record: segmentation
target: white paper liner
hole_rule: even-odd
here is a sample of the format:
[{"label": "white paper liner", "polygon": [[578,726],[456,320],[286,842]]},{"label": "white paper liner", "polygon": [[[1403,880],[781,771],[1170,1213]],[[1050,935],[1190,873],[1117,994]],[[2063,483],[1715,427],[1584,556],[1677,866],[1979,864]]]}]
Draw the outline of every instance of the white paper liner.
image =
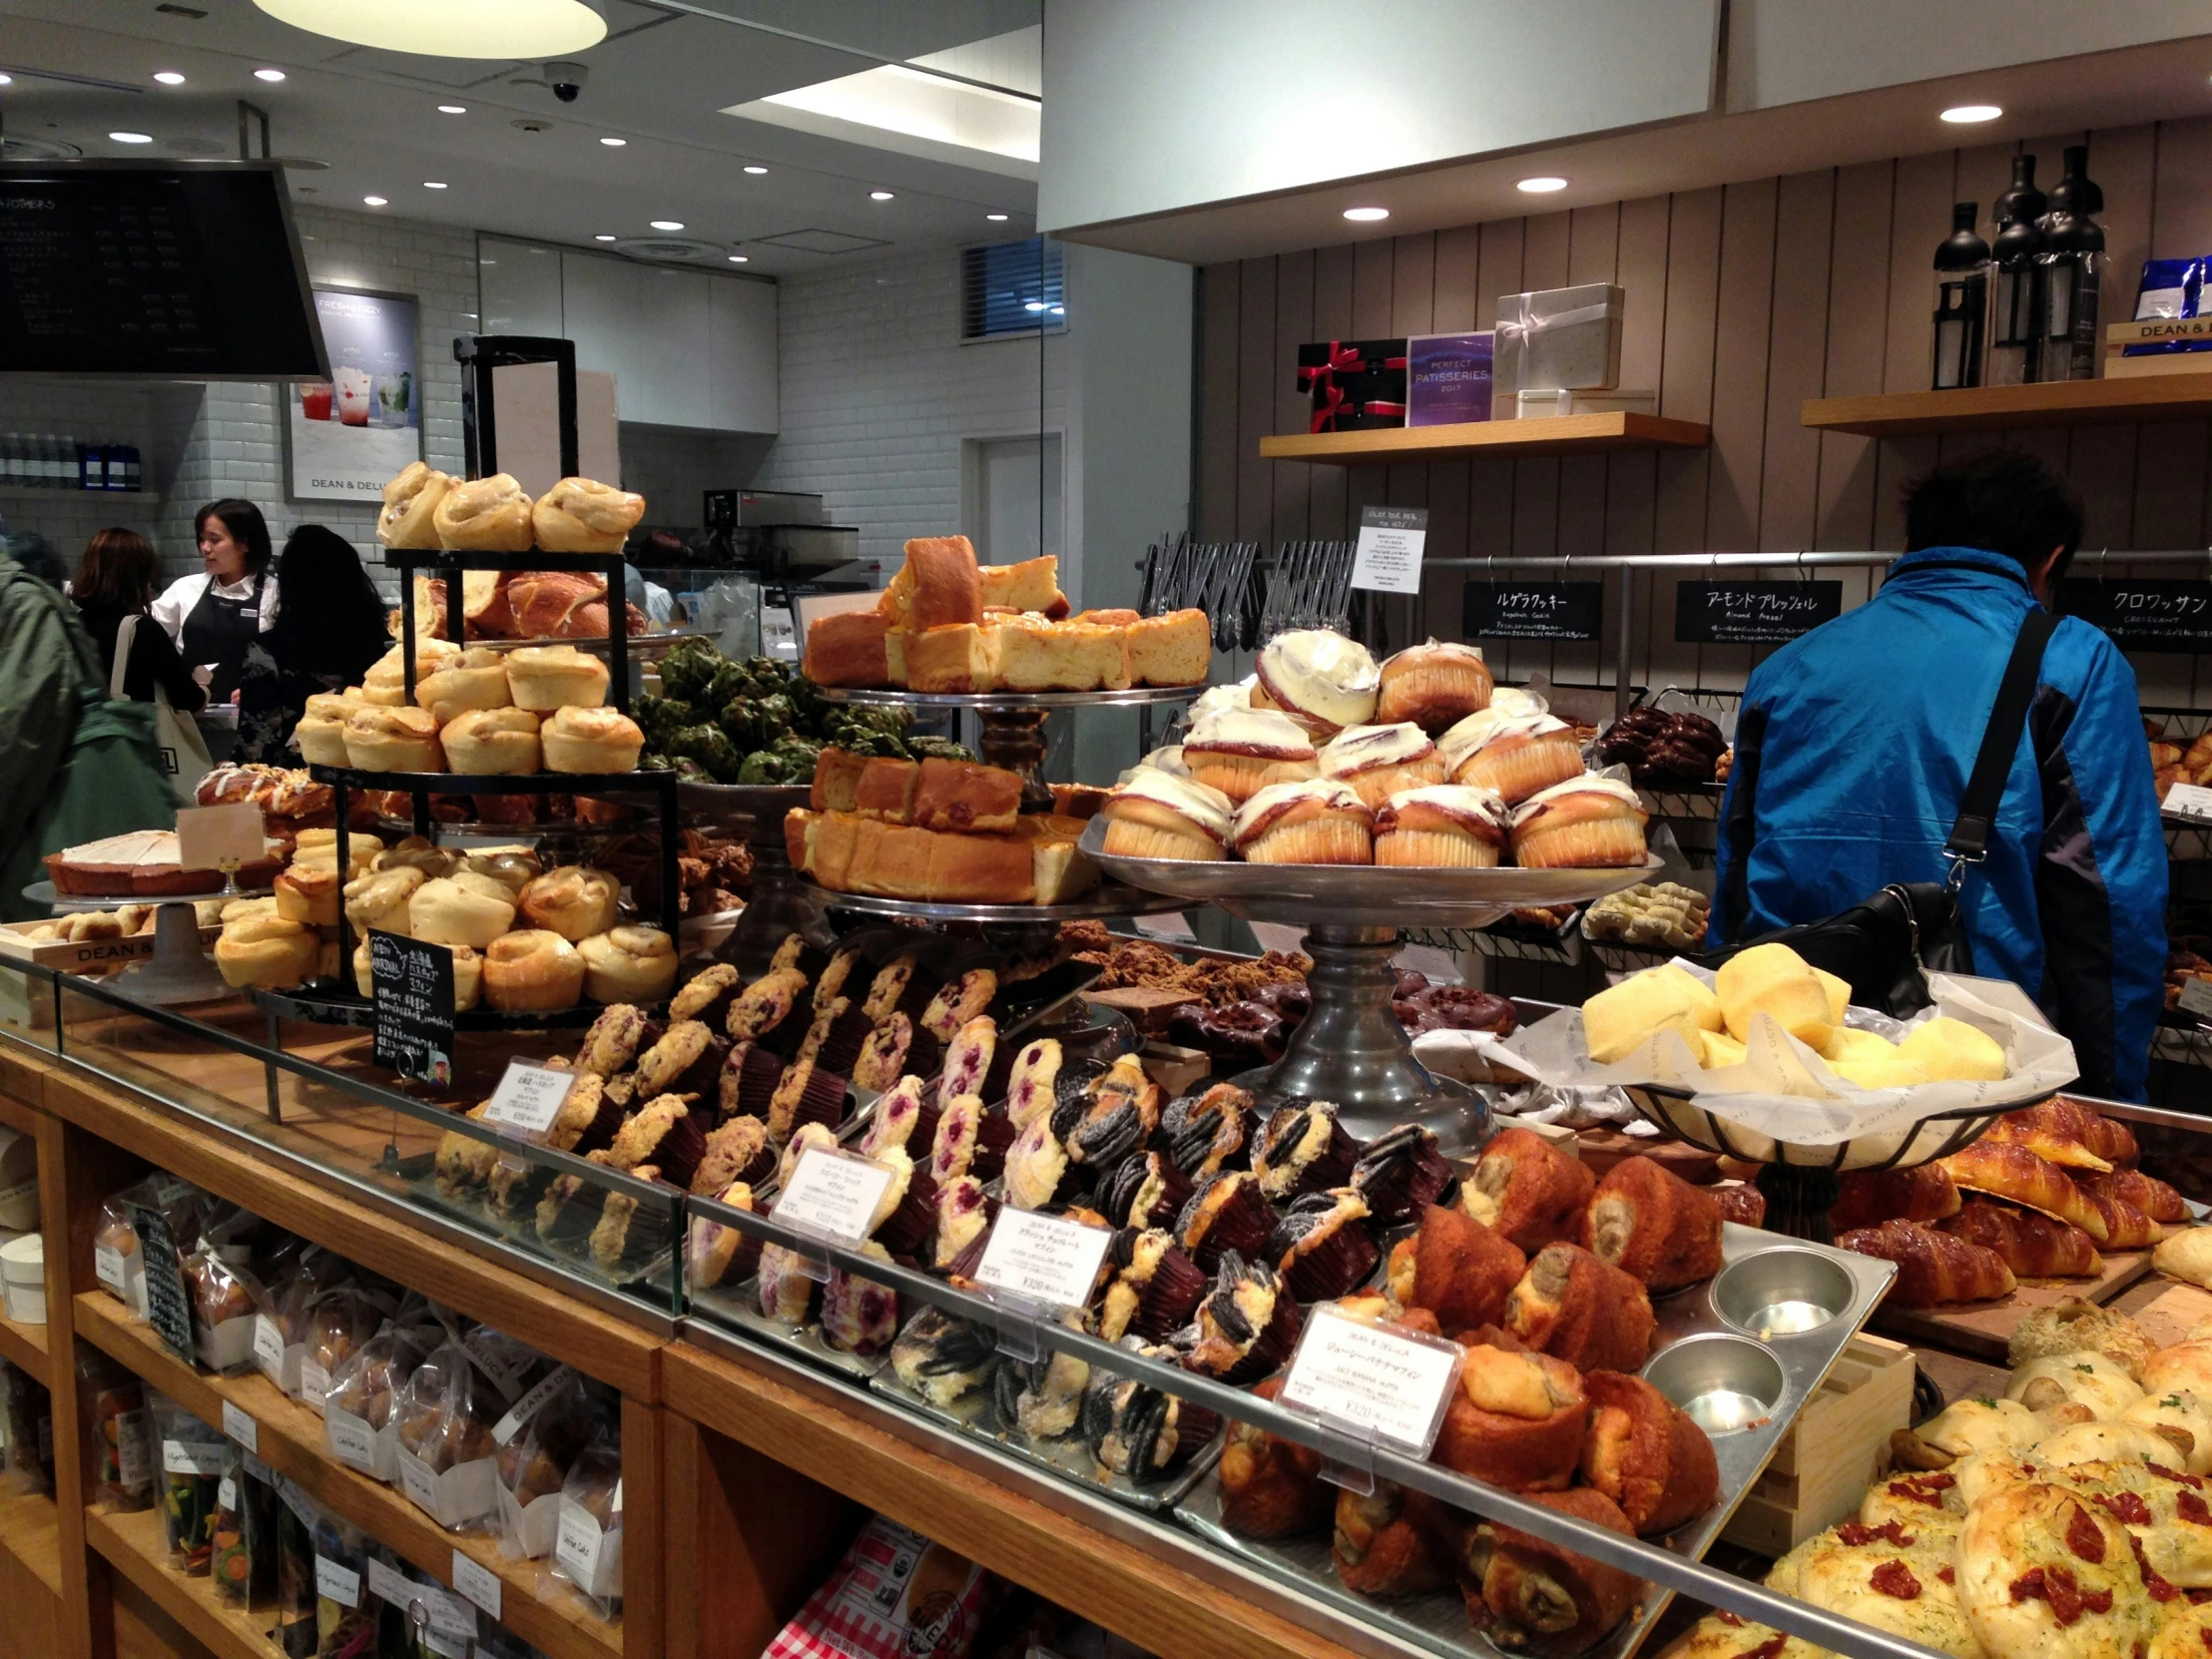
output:
[{"label": "white paper liner", "polygon": [[[1598,1065],[1587,1056],[1580,1009],[1562,1009],[1504,1039],[1488,1039],[1496,1058],[1542,1083],[1579,1088],[1646,1085],[1682,1090],[1695,1099],[1676,1127],[1688,1130],[1706,1113],[1740,1130],[1744,1157],[1778,1161],[1781,1147],[1830,1148],[1853,1142],[1851,1163],[1877,1161],[1923,1137],[1919,1126],[1935,1115],[1979,1107],[1993,1112],[2046,1097],[2079,1075],[2071,1043],[2047,1024],[2018,987],[2003,981],[1931,973],[1928,978],[1936,1006],[1906,1022],[1853,1006],[1846,1023],[1895,1040],[1938,1013],[1977,1027],[2005,1048],[2008,1076],[1997,1082],[1940,1081],[1905,1088],[1866,1090],[1838,1078],[1814,1050],[1790,1036],[1770,1014],[1756,1016],[1742,1064],[1703,1071],[1679,1032],[1661,1031],[1615,1065]],[[1678,957],[1675,964],[1712,986],[1715,972]],[[1653,1105],[1671,1114],[1673,1103],[1660,1096]],[[1944,1126],[1926,1134],[1932,1141],[1948,1131]]]}]

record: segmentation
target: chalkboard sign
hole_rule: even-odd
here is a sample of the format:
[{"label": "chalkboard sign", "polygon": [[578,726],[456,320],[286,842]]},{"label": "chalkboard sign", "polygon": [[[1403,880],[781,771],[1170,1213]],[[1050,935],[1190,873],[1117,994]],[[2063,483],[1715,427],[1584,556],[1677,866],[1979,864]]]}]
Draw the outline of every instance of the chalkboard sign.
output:
[{"label": "chalkboard sign", "polygon": [[2197,579],[2067,579],[2060,584],[2060,610],[2063,615],[2082,618],[2103,630],[2115,643],[2134,649],[2180,653],[2212,652],[2212,581]]},{"label": "chalkboard sign", "polygon": [[189,1366],[198,1367],[198,1357],[191,1300],[184,1284],[177,1242],[162,1211],[131,1201],[126,1206],[139,1241],[146,1296],[146,1317],[172,1352]]},{"label": "chalkboard sign", "polygon": [[1559,641],[1595,641],[1601,637],[1603,590],[1602,582],[1518,582],[1468,581],[1463,590],[1462,635],[1468,639],[1517,639]]},{"label": "chalkboard sign", "polygon": [[450,1082],[455,1026],[455,995],[452,953],[447,947],[373,929],[369,933],[373,1015],[373,1062],[403,1076],[442,1084]]},{"label": "chalkboard sign", "polygon": [[1682,644],[1771,644],[1791,641],[1841,614],[1841,581],[1743,581],[1683,580],[1677,586],[1675,640]]}]

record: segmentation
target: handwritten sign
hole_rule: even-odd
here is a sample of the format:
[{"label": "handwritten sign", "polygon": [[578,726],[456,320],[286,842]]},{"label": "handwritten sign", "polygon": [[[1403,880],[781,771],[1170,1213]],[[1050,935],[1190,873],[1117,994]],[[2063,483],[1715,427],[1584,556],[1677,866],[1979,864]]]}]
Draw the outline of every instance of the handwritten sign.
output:
[{"label": "handwritten sign", "polygon": [[2090,622],[2122,646],[2140,650],[2194,654],[2212,651],[2212,581],[2197,579],[2067,579],[2060,584],[2060,612]]},{"label": "handwritten sign", "polygon": [[777,1200],[773,1213],[779,1220],[837,1239],[856,1240],[866,1236],[879,1201],[891,1178],[891,1169],[868,1159],[822,1146],[804,1151]]},{"label": "handwritten sign", "polygon": [[1682,644],[1773,644],[1791,641],[1841,614],[1841,581],[1733,581],[1683,580],[1677,586],[1675,640]]},{"label": "handwritten sign", "polygon": [[2200,1020],[2212,1016],[2212,980],[2200,978],[2190,978],[2184,981],[2177,999],[2177,1007],[2183,1011],[2197,1016]]},{"label": "handwritten sign", "polygon": [[452,954],[448,948],[372,928],[369,935],[373,1008],[373,1062],[406,1077],[442,1084],[450,1083],[455,1026],[455,997]]},{"label": "handwritten sign", "polygon": [[1104,1229],[1007,1207],[1002,1209],[991,1230],[975,1275],[978,1284],[1030,1302],[1054,1308],[1082,1308],[1088,1304],[1111,1234]]},{"label": "handwritten sign", "polygon": [[1604,588],[1601,582],[1514,582],[1468,581],[1463,589],[1462,634],[1467,639],[1519,639],[1593,642],[1601,637]]},{"label": "handwritten sign", "polygon": [[138,1238],[144,1277],[145,1316],[172,1352],[189,1366],[197,1367],[198,1359],[191,1300],[185,1288],[175,1238],[162,1211],[131,1202],[126,1206]]},{"label": "handwritten sign", "polygon": [[248,802],[218,806],[180,809],[176,815],[180,866],[187,869],[219,869],[246,865],[267,856],[266,829],[261,808]]},{"label": "handwritten sign", "polygon": [[501,1617],[502,1583],[496,1573],[456,1548],[452,1554],[450,1577],[454,1587],[463,1596],[495,1621]]},{"label": "handwritten sign", "polygon": [[1325,1305],[1314,1310],[1303,1331],[1279,1398],[1284,1405],[1313,1413],[1347,1431],[1377,1440],[1415,1457],[1426,1458],[1436,1435],[1463,1357],[1458,1346],[1364,1323]]},{"label": "handwritten sign", "polygon": [[1428,514],[1425,508],[1370,506],[1363,508],[1351,582],[1352,588],[1389,593],[1416,594],[1420,592],[1422,560]]}]

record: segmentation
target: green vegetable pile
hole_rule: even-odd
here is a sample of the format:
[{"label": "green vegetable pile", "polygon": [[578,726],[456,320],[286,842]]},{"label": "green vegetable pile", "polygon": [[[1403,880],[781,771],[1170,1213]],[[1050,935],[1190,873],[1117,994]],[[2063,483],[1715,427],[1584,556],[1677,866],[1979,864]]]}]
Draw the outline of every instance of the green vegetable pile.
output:
[{"label": "green vegetable pile", "polygon": [[908,710],[826,703],[813,683],[775,659],[758,655],[741,663],[726,658],[706,640],[682,641],[661,660],[662,695],[640,698],[631,712],[647,738],[641,768],[671,769],[694,781],[750,785],[803,785],[811,782],[822,749],[832,746],[862,756],[915,760],[932,757],[973,761],[974,756],[961,746],[940,738],[911,734]]}]

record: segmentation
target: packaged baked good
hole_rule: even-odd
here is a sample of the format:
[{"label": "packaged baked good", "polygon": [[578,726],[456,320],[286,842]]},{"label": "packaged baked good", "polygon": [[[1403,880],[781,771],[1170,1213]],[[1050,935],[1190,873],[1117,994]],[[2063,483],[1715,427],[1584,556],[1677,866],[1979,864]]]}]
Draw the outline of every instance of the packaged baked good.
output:
[{"label": "packaged baked good", "polygon": [[225,1606],[244,1607],[251,1603],[254,1559],[248,1524],[248,1484],[246,1452],[236,1441],[226,1441],[224,1462],[210,1523],[211,1560],[210,1571],[218,1601]]},{"label": "packaged baked good", "polygon": [[[965,1659],[987,1610],[990,1578],[965,1558],[878,1514],[867,1521],[836,1568],[768,1646],[770,1654],[832,1653],[850,1659],[897,1659],[906,1653],[927,1653],[934,1659]],[[846,1609],[865,1608],[865,1617],[855,1619]]]},{"label": "packaged baked good", "polygon": [[162,1509],[171,1567],[194,1577],[210,1573],[218,1489],[229,1457],[228,1442],[220,1430],[204,1422],[166,1395],[149,1391],[161,1466]]},{"label": "packaged baked good", "polygon": [[319,1412],[332,1381],[353,1353],[369,1341],[396,1310],[396,1300],[372,1287],[345,1281],[310,1296],[295,1327],[300,1356],[294,1369],[288,1361],[292,1332],[286,1331],[286,1360],[292,1395]]},{"label": "packaged baked good", "polygon": [[324,1511],[312,1529],[315,1659],[363,1659],[376,1652],[382,1604],[369,1585],[370,1540],[359,1529]]},{"label": "packaged baked good", "polygon": [[500,1535],[506,1555],[532,1559],[552,1553],[556,1542],[563,1486],[577,1457],[588,1445],[619,1435],[619,1402],[572,1370],[562,1366],[532,1388],[493,1427],[499,1482]]},{"label": "packaged baked good", "polygon": [[392,1319],[337,1367],[323,1397],[326,1445],[332,1456],[363,1473],[388,1482],[395,1480],[397,1439],[393,1416],[397,1393],[445,1333],[435,1323],[411,1317]]},{"label": "packaged baked good", "polygon": [[144,1385],[137,1377],[104,1356],[88,1352],[79,1361],[79,1389],[86,1411],[96,1499],[114,1509],[139,1512],[151,1506],[156,1495],[150,1419]]},{"label": "packaged baked good", "polygon": [[560,1500],[558,1533],[552,1561],[553,1576],[572,1585],[602,1616],[611,1620],[622,1604],[623,1503],[620,1443],[601,1443],[586,1446],[574,1460],[563,1486]]},{"label": "packaged baked good", "polygon": [[147,1314],[143,1259],[137,1228],[129,1207],[136,1204],[160,1213],[181,1255],[197,1246],[202,1212],[212,1201],[191,1183],[157,1172],[109,1197],[103,1204],[94,1234],[94,1269],[101,1286],[142,1319]]},{"label": "packaged baked good", "polygon": [[521,1389],[506,1394],[466,1340],[451,1339],[436,1347],[399,1387],[390,1416],[397,1443],[396,1465],[400,1483],[410,1500],[449,1530],[482,1529],[481,1523],[499,1512],[499,1485],[493,1430]]},{"label": "packaged baked good", "polygon": [[266,1291],[246,1266],[225,1259],[227,1254],[248,1254],[244,1246],[227,1248],[208,1242],[182,1262],[185,1285],[192,1301],[197,1352],[200,1362],[207,1369],[226,1376],[242,1374],[256,1367],[255,1342],[257,1318],[272,1311]]}]

